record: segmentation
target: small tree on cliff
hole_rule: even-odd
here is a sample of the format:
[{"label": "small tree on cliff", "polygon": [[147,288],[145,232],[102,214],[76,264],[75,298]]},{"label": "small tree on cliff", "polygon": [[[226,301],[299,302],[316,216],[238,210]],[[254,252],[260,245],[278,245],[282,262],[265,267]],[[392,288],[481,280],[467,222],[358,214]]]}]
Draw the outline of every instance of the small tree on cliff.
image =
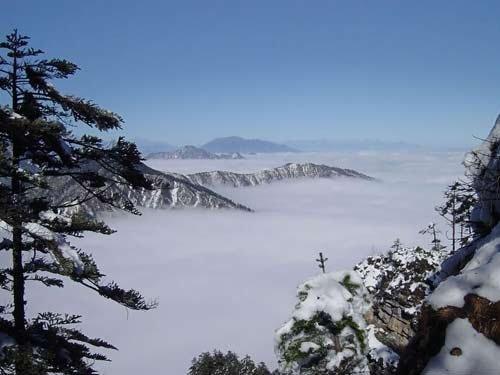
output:
[{"label": "small tree on cliff", "polygon": [[436,211],[447,221],[451,229],[451,233],[452,251],[455,251],[457,242],[464,246],[469,240],[472,234],[470,223],[470,216],[472,209],[478,200],[475,195],[472,187],[468,184],[460,181],[456,181],[448,187],[444,194],[445,202],[440,206],[436,207]]},{"label": "small tree on cliff", "polygon": [[436,223],[431,222],[426,228],[425,228],[418,232],[423,235],[427,234],[431,235],[432,250],[439,251],[445,248],[441,243],[439,236],[438,236],[441,232],[437,227]]},{"label": "small tree on cliff", "polygon": [[[70,374],[95,374],[92,365],[95,360],[106,360],[102,354],[93,353],[89,346],[108,348],[114,347],[101,339],[91,339],[73,326],[80,322],[80,316],[43,311],[31,318],[26,315],[25,282],[37,282],[49,287],[63,287],[65,282],[72,281],[131,309],[144,310],[152,308],[154,304],[146,302],[137,291],[121,289],[115,282],[103,282],[103,275],[90,255],[71,245],[67,237],[81,235],[87,231],[108,234],[114,232],[104,223],[79,213],[74,208],[91,199],[97,199],[106,204],[137,214],[133,205],[126,198],[108,194],[108,189],[115,184],[126,184],[133,187],[152,188],[137,167],[141,159],[136,146],[121,139],[109,147],[104,147],[102,140],[95,136],[76,136],[67,127],[84,124],[101,132],[121,128],[122,119],[118,115],[101,108],[90,101],[62,93],[52,84],[53,80],[70,78],[79,68],[69,61],[58,59],[43,59],[41,50],[29,47],[29,38],[21,35],[15,30],[0,45],[0,88],[10,100],[0,107],[0,216],[1,236],[0,249],[10,253],[12,261],[10,266],[0,269],[0,287],[12,294],[12,302],[3,307],[4,318],[0,318],[0,332],[8,344],[0,355],[0,369],[2,374],[26,375],[55,373]],[[78,185],[81,191],[69,200],[59,201],[55,186],[61,186],[61,181]]]}]

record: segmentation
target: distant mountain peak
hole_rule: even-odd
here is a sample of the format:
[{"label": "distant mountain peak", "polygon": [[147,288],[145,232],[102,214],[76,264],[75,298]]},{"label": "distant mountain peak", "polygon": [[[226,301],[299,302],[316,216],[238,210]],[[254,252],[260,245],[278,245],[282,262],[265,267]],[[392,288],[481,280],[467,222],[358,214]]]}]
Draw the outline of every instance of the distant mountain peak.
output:
[{"label": "distant mountain peak", "polygon": [[167,142],[159,140],[154,140],[142,138],[136,138],[131,139],[136,144],[143,155],[146,155],[152,153],[161,152],[174,151],[177,147]]},{"label": "distant mountain peak", "polygon": [[164,152],[158,152],[147,155],[147,159],[243,159],[243,157],[240,153],[222,154],[217,154],[207,151],[204,149],[191,145],[186,145],[174,151]]},{"label": "distant mountain peak", "polygon": [[229,136],[227,137],[216,138],[209,142],[201,146],[204,149],[211,152],[232,153],[265,153],[288,152],[297,152],[297,150],[286,145],[259,139],[248,139],[237,136]]}]

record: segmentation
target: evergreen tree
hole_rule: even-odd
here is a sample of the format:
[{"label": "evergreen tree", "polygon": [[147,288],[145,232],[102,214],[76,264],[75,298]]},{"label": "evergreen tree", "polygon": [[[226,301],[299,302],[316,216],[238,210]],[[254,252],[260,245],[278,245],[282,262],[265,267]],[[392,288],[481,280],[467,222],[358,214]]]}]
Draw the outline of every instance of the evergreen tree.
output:
[{"label": "evergreen tree", "polygon": [[253,360],[248,356],[246,356],[240,360],[236,354],[230,351],[225,354],[219,351],[215,351],[212,353],[203,353],[192,360],[192,364],[188,372],[188,375],[271,375],[264,363],[255,364]]},{"label": "evergreen tree", "polygon": [[400,239],[398,237],[394,242],[392,246],[391,247],[392,250],[390,251],[398,252],[403,248],[402,243]]},{"label": "evergreen tree", "polygon": [[319,258],[316,259],[317,264],[318,262],[318,266],[322,271],[322,273],[326,273],[326,263],[328,260],[328,258],[324,258],[322,252],[319,252]]},{"label": "evergreen tree", "polygon": [[436,211],[447,221],[451,228],[451,233],[452,251],[455,251],[457,241],[459,241],[460,245],[465,245],[469,240],[472,234],[470,222],[470,214],[477,201],[473,188],[468,184],[461,181],[457,181],[449,186],[448,187],[444,194],[445,202],[440,206],[436,207]]},{"label": "evergreen tree", "polygon": [[421,234],[430,234],[432,238],[431,242],[432,244],[432,250],[439,251],[445,248],[446,247],[441,244],[441,240],[438,236],[441,232],[437,227],[436,223],[431,222],[428,226],[420,231],[418,232]]},{"label": "evergreen tree", "polygon": [[[126,198],[108,194],[109,187],[119,184],[150,189],[151,185],[137,168],[141,158],[136,146],[121,138],[111,146],[105,147],[100,137],[87,135],[77,136],[71,132],[70,127],[85,126],[103,132],[121,127],[122,119],[116,114],[101,108],[92,102],[78,97],[61,93],[51,82],[73,76],[79,69],[77,65],[62,59],[42,59],[43,51],[29,47],[29,38],[14,30],[0,45],[0,88],[10,100],[0,108],[0,248],[12,258],[11,267],[0,268],[0,287],[12,295],[12,302],[1,308],[4,318],[0,318],[0,373],[5,374],[94,374],[93,362],[107,358],[91,351],[91,347],[114,348],[111,344],[99,339],[89,338],[74,327],[80,320],[80,316],[50,312],[42,312],[31,318],[26,315],[25,282],[37,282],[49,287],[63,287],[65,282],[72,281],[131,309],[146,310],[154,307],[154,303],[148,303],[137,291],[121,289],[115,282],[104,282],[102,273],[90,255],[70,244],[69,237],[80,237],[86,231],[108,234],[114,233],[104,222],[83,215],[73,208],[91,199],[137,214],[137,210]],[[59,201],[55,187],[68,180],[74,181],[86,193],[76,195],[69,200]]]}]

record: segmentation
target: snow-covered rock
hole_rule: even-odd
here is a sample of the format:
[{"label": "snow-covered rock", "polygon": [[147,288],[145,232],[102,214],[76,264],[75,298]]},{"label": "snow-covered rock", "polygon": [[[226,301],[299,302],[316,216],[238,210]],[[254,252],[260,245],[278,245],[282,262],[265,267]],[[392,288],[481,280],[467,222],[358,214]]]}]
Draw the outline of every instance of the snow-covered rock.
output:
[{"label": "snow-covered rock", "polygon": [[276,168],[247,174],[224,171],[219,171],[203,172],[192,174],[186,176],[191,182],[205,186],[228,185],[234,187],[254,186],[264,184],[290,179],[311,178],[355,178],[365,180],[374,180],[373,178],[353,170],[309,163],[288,163],[284,165]]},{"label": "snow-covered rock", "polygon": [[406,247],[399,245],[392,247],[388,253],[376,256],[370,256],[355,266],[355,270],[359,272],[365,286],[373,298],[373,307],[368,321],[378,327],[377,334],[379,339],[399,352],[407,345],[415,330],[415,319],[425,298],[430,292],[430,281],[437,271],[441,263],[449,253],[446,249],[432,250],[427,250],[420,247]]},{"label": "snow-covered rock", "polygon": [[478,333],[467,319],[456,318],[446,329],[445,341],[439,353],[429,361],[422,373],[424,375],[466,374],[499,374],[498,360],[500,357],[500,346],[480,333]]},{"label": "snow-covered rock", "polygon": [[478,202],[472,211],[471,218],[472,223],[476,226],[476,231],[484,233],[495,226],[500,216],[500,201],[499,197],[500,179],[500,116],[498,116],[494,126],[488,136],[480,146],[468,154],[464,163],[467,169],[467,174],[473,182],[473,186],[478,197]]},{"label": "snow-covered rock", "polygon": [[428,303],[436,310],[450,306],[463,307],[465,302],[464,297],[470,294],[474,294],[492,301],[500,301],[500,224],[498,224],[491,233],[478,243],[473,256],[463,268],[459,274],[451,276],[439,284],[437,288],[428,299]]},{"label": "snow-covered rock", "polygon": [[[275,351],[280,362],[280,371],[285,374],[318,374],[328,370],[333,374],[339,373],[346,374],[364,373],[374,375],[394,374],[399,360],[399,355],[416,331],[416,320],[422,304],[431,291],[430,281],[449,252],[444,248],[429,250],[418,247],[404,247],[398,240],[387,254],[369,257],[357,265],[354,271],[339,272],[320,275],[305,282],[299,286],[297,294],[299,302],[296,306],[291,319],[277,331]],[[354,333],[358,345],[350,349],[351,357],[338,348],[343,348],[338,340],[342,341],[332,329],[338,325],[350,327],[351,331],[347,335]]]},{"label": "snow-covered rock", "polygon": [[499,374],[498,357],[500,353],[500,198],[499,182],[500,178],[500,118],[494,127],[487,139],[478,149],[470,154],[465,163],[478,199],[471,216],[474,226],[476,238],[464,248],[460,249],[441,265],[441,269],[434,280],[435,289],[428,297],[422,308],[417,333],[401,357],[398,370],[400,374],[426,374],[430,375],[453,374]]},{"label": "snow-covered rock", "polygon": [[425,298],[430,292],[429,279],[433,277],[442,261],[448,253],[444,248],[437,250],[428,250],[418,247],[403,247],[398,239],[387,254],[370,256],[355,266],[355,270],[359,273],[365,286],[372,298],[372,305],[370,311],[365,317],[371,328],[369,332],[370,361],[378,368],[372,374],[387,373],[395,370],[398,360],[398,355],[408,343],[416,329],[416,319]]}]

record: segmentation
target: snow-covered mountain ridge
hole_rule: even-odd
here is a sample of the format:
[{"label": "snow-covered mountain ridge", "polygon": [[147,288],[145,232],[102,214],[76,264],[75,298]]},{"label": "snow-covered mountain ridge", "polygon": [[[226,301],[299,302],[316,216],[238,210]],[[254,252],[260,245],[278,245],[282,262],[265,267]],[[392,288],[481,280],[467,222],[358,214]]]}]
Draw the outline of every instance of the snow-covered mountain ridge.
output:
[{"label": "snow-covered mountain ridge", "polygon": [[[115,195],[123,195],[122,204],[130,203],[135,206],[155,209],[196,207],[210,209],[217,209],[224,208],[251,211],[251,209],[219,194],[207,187],[222,184],[228,184],[234,187],[245,186],[252,186],[286,179],[305,178],[334,178],[339,177],[358,178],[364,180],[374,180],[373,178],[352,170],[313,164],[312,163],[300,164],[289,163],[283,166],[269,170],[265,170],[250,174],[243,174],[222,171],[204,172],[186,175],[175,173],[161,172],[143,164],[139,165],[146,177],[153,182],[153,190],[138,189],[134,190],[125,184],[113,184],[106,190],[106,194]],[[53,198],[60,202],[65,202],[66,197],[82,195],[86,194],[81,187],[69,179],[63,180],[54,180],[52,185],[65,187],[54,191],[62,192]],[[95,216],[98,212],[110,210],[109,206],[96,199],[92,199],[77,207],[71,208],[72,211],[79,210]]]},{"label": "snow-covered mountain ridge", "polygon": [[202,172],[186,175],[187,179],[194,183],[205,186],[228,185],[234,187],[256,186],[263,184],[267,184],[278,181],[291,179],[310,178],[355,178],[370,181],[374,181],[375,179],[359,172],[350,169],[346,169],[310,163],[287,163],[285,165],[271,169],[261,171],[254,173],[238,173],[226,171],[220,171]]},{"label": "snow-covered mountain ridge", "polygon": [[[203,186],[193,183],[181,174],[165,173],[158,171],[141,164],[140,166],[146,178],[153,182],[153,190],[133,189],[125,184],[113,184],[106,190],[105,195],[118,195],[123,196],[119,204],[130,203],[138,207],[158,209],[171,208],[185,208],[189,207],[211,209],[219,209],[223,208],[247,211],[252,211],[250,208],[235,202]],[[70,179],[59,179],[52,182],[53,186],[60,186],[65,188],[53,189],[59,193],[52,198],[60,202],[67,202],[69,197],[86,195],[82,188]],[[99,212],[113,210],[110,206],[94,198],[78,206],[72,207],[69,211],[80,211],[95,217]]]}]

